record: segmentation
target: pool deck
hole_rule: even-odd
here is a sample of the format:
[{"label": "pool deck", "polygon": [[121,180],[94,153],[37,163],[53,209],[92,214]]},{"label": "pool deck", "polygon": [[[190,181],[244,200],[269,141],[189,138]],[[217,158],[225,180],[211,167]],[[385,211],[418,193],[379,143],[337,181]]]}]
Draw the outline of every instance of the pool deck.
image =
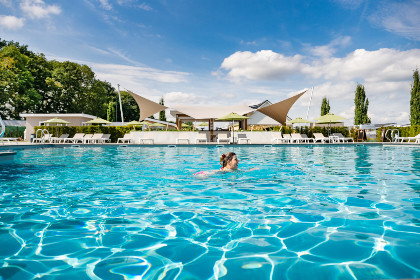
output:
[{"label": "pool deck", "polygon": [[392,142],[361,142],[321,143],[290,143],[268,144],[218,144],[215,142],[210,142],[206,144],[137,144],[115,143],[96,144],[68,143],[33,143],[20,141],[22,142],[11,142],[0,146],[0,150],[14,150],[32,148],[68,147],[106,147],[110,146],[123,147],[213,147],[211,146],[220,147],[242,147],[246,146],[261,147],[283,147],[292,146],[296,147],[301,146],[356,146],[360,145],[375,146],[379,145],[386,146],[420,147],[420,145],[413,142],[400,142],[396,143]]}]

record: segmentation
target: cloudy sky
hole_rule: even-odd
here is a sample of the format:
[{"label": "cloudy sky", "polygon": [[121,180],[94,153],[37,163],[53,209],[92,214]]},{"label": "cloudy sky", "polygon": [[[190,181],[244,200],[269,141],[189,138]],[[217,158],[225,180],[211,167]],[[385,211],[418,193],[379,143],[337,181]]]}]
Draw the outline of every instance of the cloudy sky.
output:
[{"label": "cloudy sky", "polygon": [[[345,124],[352,124],[354,115],[354,93],[358,83],[363,84],[370,102],[369,115],[374,123],[395,122],[402,124],[409,123],[409,105],[413,71],[420,66],[420,1],[319,0],[315,1],[295,0],[152,0],[0,0],[0,39],[13,40],[28,45],[31,50],[45,54],[48,59],[68,60],[89,65],[99,78],[133,91],[145,97],[156,101],[163,96],[167,105],[186,104],[232,105],[242,104],[252,105],[268,99],[273,103],[280,101],[306,89],[314,88],[308,119],[319,116],[322,97],[329,98],[332,112],[348,118]],[[306,117],[311,93],[310,89],[289,112],[290,117]]]}]

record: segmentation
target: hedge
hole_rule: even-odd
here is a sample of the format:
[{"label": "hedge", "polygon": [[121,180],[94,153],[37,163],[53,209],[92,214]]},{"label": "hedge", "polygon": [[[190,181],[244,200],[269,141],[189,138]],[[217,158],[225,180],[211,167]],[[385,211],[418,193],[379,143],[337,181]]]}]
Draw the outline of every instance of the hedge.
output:
[{"label": "hedge", "polygon": [[[381,141],[382,130],[386,130],[384,131],[396,129],[399,131],[399,136],[402,137],[413,137],[419,134],[420,132],[420,125],[412,125],[414,126],[402,127],[382,127],[377,129],[377,141]],[[388,141],[385,137],[384,141],[386,142]]]}]

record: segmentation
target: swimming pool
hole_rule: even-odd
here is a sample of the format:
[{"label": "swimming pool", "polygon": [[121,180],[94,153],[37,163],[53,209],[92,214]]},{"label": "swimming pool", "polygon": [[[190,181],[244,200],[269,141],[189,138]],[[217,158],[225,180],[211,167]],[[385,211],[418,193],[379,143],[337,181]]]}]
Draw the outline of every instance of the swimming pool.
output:
[{"label": "swimming pool", "polygon": [[[191,175],[198,171],[219,169],[218,159],[221,154],[230,151],[232,147],[73,147],[17,150],[14,165],[0,165],[1,198],[0,203],[0,275],[5,279],[31,279],[37,277],[48,279],[318,279],[387,279],[420,277],[420,147],[355,146],[302,145],[274,147],[233,147],[239,159],[241,171],[198,178]],[[259,167],[254,171],[247,171],[253,167]]]}]

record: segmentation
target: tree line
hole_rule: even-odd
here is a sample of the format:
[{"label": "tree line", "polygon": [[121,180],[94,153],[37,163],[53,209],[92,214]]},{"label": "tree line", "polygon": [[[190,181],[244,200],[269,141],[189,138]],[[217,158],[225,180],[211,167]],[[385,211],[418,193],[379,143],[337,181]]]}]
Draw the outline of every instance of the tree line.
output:
[{"label": "tree line", "polygon": [[[44,54],[37,54],[29,50],[27,45],[21,45],[17,42],[0,40],[0,114],[3,119],[21,119],[20,113],[85,113],[106,119],[110,121],[121,121],[118,111],[117,102],[117,93],[114,87],[108,82],[97,79],[95,74],[89,66],[67,61],[61,62],[54,60],[47,60]],[[136,102],[129,93],[122,91],[121,96],[125,121],[138,120],[139,116],[139,109]]]},{"label": "tree line", "polygon": [[[369,99],[366,96],[365,88],[362,84],[358,84],[356,88],[354,101],[355,105],[355,110],[354,125],[367,124],[372,122],[368,116]],[[417,68],[413,73],[413,83],[411,87],[410,98],[410,125],[420,125],[420,88],[419,73]],[[321,116],[322,116],[330,112],[330,107],[329,100],[325,97],[323,97],[321,105]]]}]

